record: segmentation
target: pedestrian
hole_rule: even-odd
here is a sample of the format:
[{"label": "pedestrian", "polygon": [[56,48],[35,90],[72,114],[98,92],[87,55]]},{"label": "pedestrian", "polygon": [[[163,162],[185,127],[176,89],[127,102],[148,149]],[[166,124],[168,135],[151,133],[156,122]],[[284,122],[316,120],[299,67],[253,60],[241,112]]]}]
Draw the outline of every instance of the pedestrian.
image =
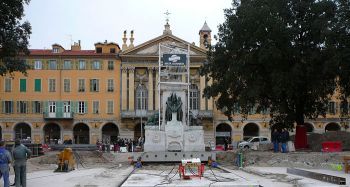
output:
[{"label": "pedestrian", "polygon": [[26,162],[31,156],[31,152],[27,147],[22,144],[21,144],[20,140],[16,140],[15,143],[15,147],[12,152],[13,157],[14,161],[15,173],[15,180],[16,187],[26,187]]},{"label": "pedestrian", "polygon": [[0,141],[0,171],[3,178],[4,183],[4,187],[8,187],[10,186],[9,179],[9,171],[10,169],[9,165],[12,161],[11,155],[10,152],[5,149],[5,143],[4,141]]},{"label": "pedestrian", "polygon": [[224,140],[224,151],[227,151],[228,145],[228,139],[226,137]]},{"label": "pedestrian", "polygon": [[277,129],[274,129],[274,130],[271,136],[271,139],[273,143],[274,147],[274,152],[276,152],[274,153],[279,152],[279,138],[280,134]]},{"label": "pedestrian", "polygon": [[106,149],[107,153],[110,153],[110,142],[108,138],[106,144]]},{"label": "pedestrian", "polygon": [[286,128],[284,128],[281,134],[283,135],[281,135],[282,139],[282,153],[287,153],[287,143],[289,140],[289,133]]}]

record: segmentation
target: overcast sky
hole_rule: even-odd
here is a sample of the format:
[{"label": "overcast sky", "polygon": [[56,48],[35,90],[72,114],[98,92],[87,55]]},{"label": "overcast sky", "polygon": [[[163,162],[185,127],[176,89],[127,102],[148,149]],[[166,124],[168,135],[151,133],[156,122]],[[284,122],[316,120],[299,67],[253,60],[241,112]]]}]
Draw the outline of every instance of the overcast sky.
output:
[{"label": "overcast sky", "polygon": [[198,32],[206,20],[212,31],[212,36],[217,33],[217,26],[224,22],[224,13],[223,9],[231,7],[232,0],[137,0],[44,0],[31,0],[30,4],[26,7],[24,20],[28,20],[32,26],[32,32],[30,40],[30,49],[37,49],[50,48],[53,43],[61,44],[66,49],[70,49],[71,40],[76,42],[81,39],[82,49],[94,49],[94,43],[98,42],[102,42],[106,40],[118,43],[121,47],[122,41],[123,31],[127,30],[129,35],[130,31],[134,30],[135,45],[145,42],[162,34],[164,27],[166,16],[164,13],[168,10],[171,14],[169,16],[169,22],[173,35],[181,38],[189,42],[195,42],[197,46],[199,42],[199,37]]}]

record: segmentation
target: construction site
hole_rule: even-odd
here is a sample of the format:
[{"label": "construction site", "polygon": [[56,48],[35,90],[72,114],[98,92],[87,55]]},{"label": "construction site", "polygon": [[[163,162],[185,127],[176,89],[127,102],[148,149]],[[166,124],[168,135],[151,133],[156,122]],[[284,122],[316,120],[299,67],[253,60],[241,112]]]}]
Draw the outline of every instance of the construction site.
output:
[{"label": "construction site", "polygon": [[[216,151],[216,160],[215,164],[206,162],[199,163],[204,166],[201,174],[195,167],[185,169],[183,174],[181,170],[181,164],[178,162],[155,162],[149,163],[141,161],[141,166],[136,162],[132,162],[133,153],[103,152],[96,150],[90,150],[86,151],[80,150],[73,151],[70,159],[74,159],[74,164],[68,171],[54,172],[60,169],[59,163],[61,151],[48,151],[44,155],[29,159],[27,163],[27,187],[34,187],[44,186],[57,187],[115,187],[119,186],[126,187],[149,186],[232,186],[297,187],[332,186],[347,186],[350,176],[344,172],[344,159],[350,152],[314,152],[308,151],[302,152],[274,153],[270,150],[248,150]],[[13,170],[11,169],[10,181],[14,180]],[[236,157],[242,156],[241,165]],[[313,172],[310,174],[305,174],[305,172]]]}]

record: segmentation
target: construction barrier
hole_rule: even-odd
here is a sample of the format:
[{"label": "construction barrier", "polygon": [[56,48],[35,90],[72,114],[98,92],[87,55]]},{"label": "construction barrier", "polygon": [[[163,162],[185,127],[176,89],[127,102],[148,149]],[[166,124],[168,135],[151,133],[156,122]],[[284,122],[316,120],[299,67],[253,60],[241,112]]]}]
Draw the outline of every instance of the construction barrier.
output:
[{"label": "construction barrier", "polygon": [[323,142],[322,145],[322,152],[341,152],[342,150],[342,143],[339,141],[326,141],[328,142]]}]

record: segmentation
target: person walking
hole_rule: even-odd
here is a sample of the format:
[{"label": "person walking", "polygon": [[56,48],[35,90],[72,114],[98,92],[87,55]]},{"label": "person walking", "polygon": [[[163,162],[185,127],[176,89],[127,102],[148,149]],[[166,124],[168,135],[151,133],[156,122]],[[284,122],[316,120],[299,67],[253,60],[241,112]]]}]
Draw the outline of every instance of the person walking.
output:
[{"label": "person walking", "polygon": [[228,147],[228,138],[225,137],[224,142],[224,151],[227,151]]},{"label": "person walking", "polygon": [[10,171],[9,165],[12,161],[11,155],[10,152],[5,149],[5,143],[4,141],[0,141],[0,171],[3,178],[4,183],[4,187],[8,187],[10,186],[9,177],[9,169]]},{"label": "person walking", "polygon": [[274,150],[275,154],[277,152],[279,152],[279,138],[280,134],[277,129],[274,129],[274,130],[271,136],[272,142],[273,142]]},{"label": "person walking", "polygon": [[14,148],[12,153],[14,161],[15,173],[15,180],[16,187],[26,187],[26,162],[31,156],[31,152],[27,147],[20,143],[20,140],[16,140],[15,143],[15,148]]},{"label": "person walking", "polygon": [[289,133],[285,127],[282,132],[282,136],[281,134],[282,140],[282,153],[287,153],[287,143],[289,140]]}]

